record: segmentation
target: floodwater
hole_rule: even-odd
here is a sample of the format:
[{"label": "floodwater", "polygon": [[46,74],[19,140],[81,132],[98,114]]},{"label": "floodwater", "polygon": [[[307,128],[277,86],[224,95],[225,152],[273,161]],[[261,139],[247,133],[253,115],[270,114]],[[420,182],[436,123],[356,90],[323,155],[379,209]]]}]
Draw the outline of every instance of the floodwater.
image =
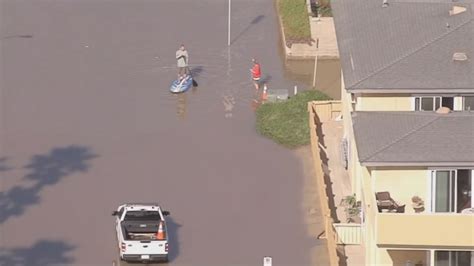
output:
[{"label": "floodwater", "polygon": [[[336,101],[341,99],[341,68],[339,59],[319,59],[317,62],[317,70],[315,84],[315,88],[323,92]],[[286,60],[285,65],[285,77],[291,80],[295,80],[303,83],[307,87],[312,87],[314,80],[314,74],[315,60]]]},{"label": "floodwater", "polygon": [[[255,133],[254,101],[258,96],[250,80],[251,57],[260,60],[268,88],[304,87],[305,83],[287,76],[279,52],[279,33],[273,0],[238,0],[232,2],[232,45],[227,48],[227,1],[209,0],[117,0],[113,1],[1,0],[0,5],[0,67],[0,136],[0,183],[0,265],[109,265],[118,259],[112,212],[119,204],[129,202],[158,202],[171,213],[169,227],[171,265],[261,265],[263,256],[272,256],[275,265],[326,265],[327,261],[325,242],[315,238],[323,227],[315,188],[304,185],[311,182],[300,156]],[[174,53],[182,42],[186,45],[190,54],[190,66],[199,86],[181,95],[170,94],[168,88],[176,73]]]}]

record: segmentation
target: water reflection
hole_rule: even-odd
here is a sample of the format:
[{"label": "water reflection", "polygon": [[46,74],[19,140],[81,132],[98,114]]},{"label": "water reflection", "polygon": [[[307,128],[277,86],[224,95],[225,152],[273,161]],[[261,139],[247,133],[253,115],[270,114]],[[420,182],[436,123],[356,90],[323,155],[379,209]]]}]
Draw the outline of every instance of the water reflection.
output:
[{"label": "water reflection", "polygon": [[263,89],[255,90],[253,97],[253,98],[250,103],[252,110],[255,111],[259,108],[258,107],[266,102],[268,98],[267,91],[267,84],[265,83],[263,83]]},{"label": "water reflection", "polygon": [[224,108],[225,118],[231,118],[232,116],[232,111],[234,108],[235,104],[235,100],[232,94],[228,94],[223,96],[223,102]]},{"label": "water reflection", "polygon": [[[340,92],[341,88],[341,68],[339,59],[318,59],[317,71],[316,88],[325,93],[333,99],[338,100],[341,98]],[[285,77],[289,79],[301,82],[311,87],[312,87],[315,61],[313,60],[285,60]]]},{"label": "water reflection", "polygon": [[176,94],[177,100],[177,114],[179,118],[184,119],[186,118],[187,104],[187,98],[186,93]]}]

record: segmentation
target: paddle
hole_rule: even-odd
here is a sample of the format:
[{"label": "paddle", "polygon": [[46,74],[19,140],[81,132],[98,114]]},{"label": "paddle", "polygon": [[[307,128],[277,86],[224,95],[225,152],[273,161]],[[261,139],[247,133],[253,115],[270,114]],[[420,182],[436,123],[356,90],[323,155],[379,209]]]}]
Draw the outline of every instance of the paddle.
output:
[{"label": "paddle", "polygon": [[191,73],[190,69],[188,65],[187,68],[188,72],[192,79],[193,85],[193,87],[198,87],[198,84],[192,75],[192,71]]}]

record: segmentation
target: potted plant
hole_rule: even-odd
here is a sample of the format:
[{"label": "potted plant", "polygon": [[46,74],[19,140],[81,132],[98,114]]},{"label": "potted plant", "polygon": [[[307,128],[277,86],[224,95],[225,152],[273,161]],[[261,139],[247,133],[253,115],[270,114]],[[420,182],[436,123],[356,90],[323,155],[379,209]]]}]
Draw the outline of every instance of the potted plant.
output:
[{"label": "potted plant", "polygon": [[413,196],[412,199],[412,206],[417,214],[424,211],[424,201],[418,196]]},{"label": "potted plant", "polygon": [[345,207],[346,218],[348,223],[353,222],[355,222],[355,218],[360,214],[361,210],[360,205],[360,201],[357,201],[355,194],[354,195],[350,195],[343,198],[341,201],[340,205]]}]

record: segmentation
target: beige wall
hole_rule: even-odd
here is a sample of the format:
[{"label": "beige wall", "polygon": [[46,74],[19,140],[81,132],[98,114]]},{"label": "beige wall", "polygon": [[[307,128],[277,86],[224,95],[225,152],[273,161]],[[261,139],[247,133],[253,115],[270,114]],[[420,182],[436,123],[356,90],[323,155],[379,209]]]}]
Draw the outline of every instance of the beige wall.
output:
[{"label": "beige wall", "polygon": [[341,71],[341,92],[342,112],[343,118],[344,132],[344,136],[350,136],[352,131],[352,125],[351,114],[352,110],[351,97],[351,93],[350,93],[346,91],[344,81],[343,74]]},{"label": "beige wall", "polygon": [[407,94],[386,94],[382,95],[378,94],[361,94],[357,99],[357,111],[413,111],[412,100],[411,95]]},{"label": "beige wall", "polygon": [[384,191],[388,191],[393,199],[401,203],[406,205],[405,210],[406,213],[414,213],[411,198],[416,195],[422,198],[425,202],[425,206],[427,206],[429,200],[429,186],[430,182],[429,175],[429,170],[421,168],[411,168],[407,169],[373,169],[372,174],[375,179],[375,189],[374,193]]},{"label": "beige wall", "polygon": [[349,147],[348,170],[349,175],[351,182],[352,193],[358,193],[356,186],[357,183],[359,183],[356,175],[357,167],[360,165],[358,161],[357,154],[357,150],[355,144],[352,123],[351,112],[353,111],[352,102],[352,97],[350,93],[346,91],[344,81],[343,74],[341,71],[341,92],[342,112],[343,118],[344,136],[348,141]]},{"label": "beige wall", "polygon": [[405,266],[408,261],[412,263],[411,265],[419,264],[424,266],[428,265],[427,259],[430,251],[422,250],[395,250],[379,249],[378,256],[379,265]]},{"label": "beige wall", "polygon": [[377,245],[388,247],[393,245],[397,246],[444,247],[442,249],[457,248],[461,249],[468,248],[472,249],[474,246],[474,236],[473,231],[474,219],[474,215],[464,214],[445,214],[441,213],[431,214],[409,214],[387,213],[379,213],[377,219]]},{"label": "beige wall", "polygon": [[[357,94],[357,101],[356,110],[359,111],[414,111],[414,104],[413,95],[409,94]],[[454,96],[454,110],[462,111],[462,96]]]}]

